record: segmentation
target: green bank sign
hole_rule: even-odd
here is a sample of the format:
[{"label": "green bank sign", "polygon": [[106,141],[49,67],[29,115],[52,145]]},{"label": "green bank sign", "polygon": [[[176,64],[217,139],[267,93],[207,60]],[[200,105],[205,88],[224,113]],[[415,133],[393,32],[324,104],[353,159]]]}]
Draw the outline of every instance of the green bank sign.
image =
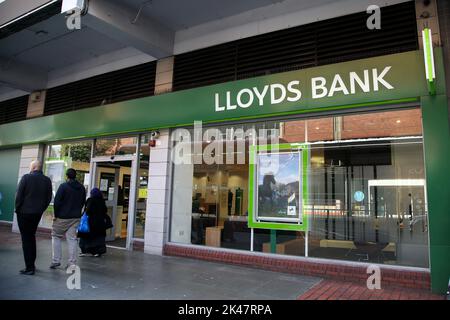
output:
[{"label": "green bank sign", "polygon": [[[394,86],[384,79],[389,77],[389,72],[393,69],[391,65],[384,67],[381,72],[378,68],[369,69],[365,69],[360,73],[353,71],[343,74],[338,73],[333,76],[331,82],[327,82],[327,78],[322,76],[314,77],[307,81],[306,86],[310,99],[321,99],[327,97],[333,97],[341,94],[345,96],[366,93],[377,92],[381,90],[395,90]],[[215,112],[234,110],[241,108],[247,108],[255,105],[261,107],[266,103],[273,106],[287,102],[300,102],[304,95],[301,80],[291,80],[287,84],[281,83],[266,84],[262,87],[243,88],[236,93],[227,90],[224,94],[219,92],[215,93]]]},{"label": "green bank sign", "polygon": [[[425,73],[423,53],[419,51],[408,52],[317,67],[242,80],[138,99],[102,106],[6,124],[0,126],[0,147],[98,136],[190,125],[195,121],[209,123],[242,119],[251,119],[282,115],[287,115],[364,106],[419,101],[419,97],[429,95]],[[445,94],[441,50],[435,50],[437,94]]]}]

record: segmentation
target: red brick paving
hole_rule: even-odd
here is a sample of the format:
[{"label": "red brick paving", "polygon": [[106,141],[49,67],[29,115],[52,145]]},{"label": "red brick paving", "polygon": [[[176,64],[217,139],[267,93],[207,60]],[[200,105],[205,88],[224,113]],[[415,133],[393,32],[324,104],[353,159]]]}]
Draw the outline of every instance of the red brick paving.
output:
[{"label": "red brick paving", "polygon": [[[204,260],[246,266],[280,272],[312,276],[345,282],[352,282],[365,284],[368,276],[366,266],[343,264],[337,264],[323,260],[322,262],[303,260],[295,260],[288,257],[280,258],[276,256],[271,257],[263,256],[256,256],[247,252],[227,252],[215,250],[214,248],[202,247],[197,248],[181,246],[173,244],[166,244],[164,247],[164,255],[186,257]],[[411,271],[400,268],[394,269],[388,267],[380,266],[382,278],[381,285],[383,288],[388,287],[402,287],[409,290],[413,289],[422,290],[431,290],[431,279],[429,271]]]},{"label": "red brick paving", "polygon": [[388,288],[377,290],[369,290],[366,286],[351,282],[347,282],[325,279],[297,298],[300,300],[445,300],[444,296],[433,294],[426,290],[398,288]]}]

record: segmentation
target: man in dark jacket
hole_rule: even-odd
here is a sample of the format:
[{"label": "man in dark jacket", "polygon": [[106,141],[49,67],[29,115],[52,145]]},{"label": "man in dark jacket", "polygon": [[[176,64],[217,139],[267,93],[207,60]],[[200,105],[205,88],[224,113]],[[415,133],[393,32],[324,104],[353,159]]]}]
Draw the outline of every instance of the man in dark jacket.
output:
[{"label": "man in dark jacket", "polygon": [[36,240],[35,236],[38,225],[44,212],[50,203],[52,198],[52,184],[50,179],[43,174],[41,170],[42,166],[40,161],[33,161],[30,165],[30,173],[26,174],[22,177],[18,186],[15,202],[15,208],[19,229],[21,234],[23,251],[26,268],[19,272],[27,275],[33,275],[35,271],[36,249]]},{"label": "man in dark jacket", "polygon": [[76,180],[76,171],[71,168],[66,171],[67,181],[60,185],[54,199],[54,218],[52,230],[52,261],[50,268],[55,269],[61,265],[62,250],[61,241],[65,233],[68,246],[68,251],[69,255],[68,260],[68,266],[76,264],[77,256],[77,248],[78,244],[77,237],[77,229],[79,224],[86,198],[86,192],[84,186]]}]

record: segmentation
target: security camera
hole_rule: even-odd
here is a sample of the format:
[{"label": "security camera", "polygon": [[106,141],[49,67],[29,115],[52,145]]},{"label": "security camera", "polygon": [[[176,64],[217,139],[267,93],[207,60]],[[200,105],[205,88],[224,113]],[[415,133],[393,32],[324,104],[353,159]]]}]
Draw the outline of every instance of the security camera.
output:
[{"label": "security camera", "polygon": [[160,134],[160,133],[157,129],[156,131],[152,131],[151,134],[151,139],[154,140],[158,138],[159,138]]}]

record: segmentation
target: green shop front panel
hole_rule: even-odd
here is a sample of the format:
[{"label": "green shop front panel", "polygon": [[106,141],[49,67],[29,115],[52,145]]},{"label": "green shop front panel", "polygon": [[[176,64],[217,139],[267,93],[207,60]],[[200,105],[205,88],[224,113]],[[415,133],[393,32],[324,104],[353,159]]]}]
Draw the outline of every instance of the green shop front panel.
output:
[{"label": "green shop front panel", "polygon": [[[407,102],[418,102],[420,96],[428,95],[428,91],[423,62],[423,55],[419,50],[404,53],[382,56],[270,75],[143,98],[102,106],[6,124],[0,126],[0,147],[98,136],[190,125],[199,120],[208,123],[241,119],[248,119],[322,111]],[[443,73],[439,72],[436,81],[438,94],[445,92]],[[442,51],[436,50],[436,68],[442,65]]]},{"label": "green shop front panel", "polygon": [[8,149],[0,150],[0,216],[0,220],[5,221],[13,221],[15,193],[17,187],[18,179],[19,165],[20,161],[21,149],[17,148],[13,149]]}]

